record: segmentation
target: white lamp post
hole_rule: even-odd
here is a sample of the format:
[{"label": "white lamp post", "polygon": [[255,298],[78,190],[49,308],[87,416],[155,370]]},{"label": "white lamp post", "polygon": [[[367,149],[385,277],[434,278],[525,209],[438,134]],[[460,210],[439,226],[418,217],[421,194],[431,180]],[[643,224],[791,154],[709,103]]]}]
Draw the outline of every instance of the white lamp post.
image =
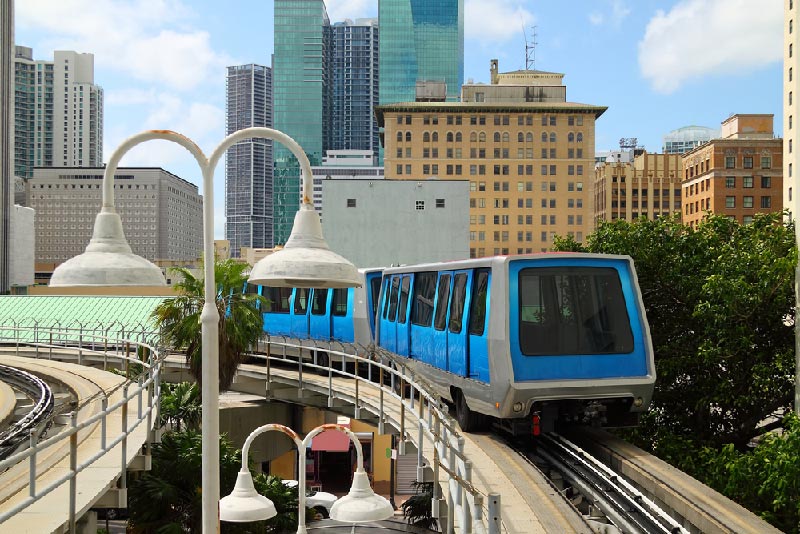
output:
[{"label": "white lamp post", "polygon": [[303,174],[304,198],[289,240],[283,250],[259,261],[254,268],[250,278],[251,283],[264,283],[274,286],[292,286],[299,282],[306,287],[352,287],[360,285],[355,266],[329,249],[322,236],[320,220],[310,203],[313,187],[310,164],[302,148],[286,134],[269,128],[248,128],[229,135],[214,150],[208,159],[192,140],[178,133],[167,130],[151,130],[131,136],[115,150],[107,164],[103,179],[101,211],[96,218],[93,236],[84,253],[63,263],[54,270],[50,285],[54,287],[87,286],[142,286],[167,285],[159,268],[145,259],[133,254],[125,238],[120,218],[114,207],[114,174],[122,156],[135,146],[146,141],[157,139],[174,142],[186,148],[194,157],[202,171],[204,203],[203,208],[204,304],[201,314],[202,366],[202,533],[207,534],[218,532],[219,470],[219,399],[218,334],[219,314],[216,307],[216,286],[214,276],[214,222],[213,177],[219,159],[230,146],[243,139],[264,138],[283,143],[298,158]]},{"label": "white lamp post", "polygon": [[319,426],[310,431],[302,441],[291,428],[278,424],[266,424],[254,430],[247,438],[242,449],[242,466],[233,492],[219,501],[220,519],[224,521],[237,522],[247,522],[271,518],[276,515],[274,504],[268,499],[256,493],[247,463],[249,450],[252,442],[258,435],[268,431],[279,431],[290,437],[295,443],[298,453],[298,523],[297,534],[306,534],[305,506],[306,474],[303,460],[306,448],[315,436],[326,430],[335,430],[347,434],[357,451],[357,467],[350,491],[347,496],[340,498],[334,503],[330,512],[330,519],[352,523],[378,521],[390,518],[395,511],[387,499],[374,493],[369,483],[368,476],[363,467],[363,451],[358,438],[345,426],[334,424],[327,424]]}]

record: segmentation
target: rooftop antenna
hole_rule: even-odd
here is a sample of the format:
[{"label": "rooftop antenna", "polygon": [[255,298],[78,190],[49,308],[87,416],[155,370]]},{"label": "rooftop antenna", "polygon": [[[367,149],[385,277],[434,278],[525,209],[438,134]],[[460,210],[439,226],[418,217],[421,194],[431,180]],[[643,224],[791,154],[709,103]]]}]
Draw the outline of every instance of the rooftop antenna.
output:
[{"label": "rooftop antenna", "polygon": [[533,26],[533,32],[532,41],[528,42],[526,31],[523,24],[523,34],[525,38],[526,45],[525,46],[526,70],[535,70],[535,54],[537,42],[537,26]]}]

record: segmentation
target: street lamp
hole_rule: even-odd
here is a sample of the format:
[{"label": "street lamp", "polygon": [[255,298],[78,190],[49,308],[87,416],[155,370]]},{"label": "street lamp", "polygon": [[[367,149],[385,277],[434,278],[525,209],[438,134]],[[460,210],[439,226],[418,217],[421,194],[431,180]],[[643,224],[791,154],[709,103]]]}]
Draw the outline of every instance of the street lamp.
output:
[{"label": "street lamp", "polygon": [[203,209],[204,301],[201,314],[202,368],[202,533],[207,534],[218,532],[219,470],[219,399],[218,334],[219,314],[216,307],[216,287],[214,275],[214,222],[213,177],[219,159],[230,146],[243,139],[264,138],[280,142],[292,152],[300,163],[303,175],[303,202],[296,216],[291,235],[284,249],[258,261],[248,281],[275,286],[292,286],[299,283],[306,287],[354,287],[360,285],[356,266],[330,250],[322,235],[321,224],[311,202],[313,187],[310,162],[299,144],[282,132],[268,128],[255,127],[238,131],[226,137],[207,158],[199,147],[189,138],[170,130],[152,130],[139,133],[124,141],[111,155],[103,176],[102,207],[96,219],[92,238],[84,253],[61,264],[54,271],[50,283],[51,287],[95,286],[140,286],[167,285],[159,268],[145,259],[133,254],[125,238],[120,217],[115,211],[114,196],[114,174],[122,156],[135,146],[146,141],[158,139],[177,143],[192,154],[202,171],[204,200]]},{"label": "street lamp", "polygon": [[361,445],[356,435],[346,427],[336,424],[325,424],[312,429],[302,441],[292,429],[280,424],[266,424],[254,430],[247,438],[242,449],[242,465],[233,492],[219,501],[220,520],[232,522],[247,522],[268,519],[276,515],[275,505],[268,499],[260,495],[255,491],[248,465],[248,454],[251,443],[259,435],[268,431],[276,431],[284,433],[294,441],[298,454],[298,523],[297,534],[306,534],[305,505],[306,477],[305,466],[303,461],[305,450],[315,436],[326,430],[344,432],[355,446],[357,455],[357,467],[349,494],[335,501],[330,512],[330,519],[352,523],[377,521],[391,518],[395,511],[389,501],[382,496],[375,494],[370,485],[367,474],[363,467],[363,453]]}]

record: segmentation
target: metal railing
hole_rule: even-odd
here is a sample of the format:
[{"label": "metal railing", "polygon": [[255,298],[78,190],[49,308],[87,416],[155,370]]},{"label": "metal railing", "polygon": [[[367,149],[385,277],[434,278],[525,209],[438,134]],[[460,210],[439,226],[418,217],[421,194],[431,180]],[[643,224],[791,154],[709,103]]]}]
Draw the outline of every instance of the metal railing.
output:
[{"label": "metal railing", "polygon": [[[381,349],[339,343],[292,339],[281,336],[265,336],[257,345],[260,351],[249,355],[254,359],[263,360],[267,395],[271,395],[272,365],[278,361],[284,369],[287,365],[296,367],[299,390],[304,388],[304,374],[311,370],[328,375],[327,387],[328,407],[333,407],[335,398],[343,399],[343,393],[335,391],[333,376],[354,379],[352,400],[355,419],[360,418],[362,408],[378,414],[378,433],[383,434],[388,418],[385,408],[386,395],[400,402],[400,412],[396,422],[401,438],[398,447],[398,455],[405,454],[405,445],[408,440],[417,442],[417,481],[433,480],[432,513],[434,517],[440,518],[441,502],[446,500],[448,512],[442,531],[448,534],[455,532],[455,517],[462,533],[497,534],[504,530],[500,511],[501,505],[500,495],[495,493],[484,494],[472,483],[472,464],[464,451],[464,438],[459,434],[457,424],[448,412],[448,406],[423,377],[414,373],[406,366],[403,358]],[[361,394],[362,384],[379,387],[377,405],[373,405]],[[431,443],[433,452],[432,464],[426,464],[423,452],[426,441]],[[448,480],[443,496],[439,483],[442,473]],[[425,468],[432,468],[432,478],[425,476]],[[416,440],[412,434],[416,430]]]},{"label": "metal railing", "polygon": [[[67,428],[43,440],[35,432],[31,433],[29,447],[12,455],[0,462],[0,473],[27,461],[29,466],[28,497],[11,507],[0,511],[0,524],[64,484],[69,482],[69,532],[76,532],[77,476],[121,443],[119,488],[124,496],[127,486],[128,436],[145,422],[148,435],[158,417],[162,356],[154,344],[133,340],[126,336],[108,336],[115,325],[90,328],[83,324],[72,323],[63,327],[32,325],[0,325],[0,341],[7,353],[42,358],[100,364],[105,371],[114,366],[125,372],[126,380],[108,390],[101,389],[80,400],[68,416],[69,423]],[[95,430],[100,425],[100,449],[78,463],[78,433],[86,429]],[[40,487],[37,480],[46,470],[68,457],[70,462],[67,473]],[[108,439],[108,417],[119,412],[122,425],[116,438]],[[142,330],[138,332],[120,325],[119,333],[132,334],[140,339],[155,340],[156,334]],[[36,458],[48,450],[57,451],[48,466],[39,466]],[[129,405],[136,402],[135,414],[131,414]],[[95,412],[98,399],[101,405],[99,411]]]}]

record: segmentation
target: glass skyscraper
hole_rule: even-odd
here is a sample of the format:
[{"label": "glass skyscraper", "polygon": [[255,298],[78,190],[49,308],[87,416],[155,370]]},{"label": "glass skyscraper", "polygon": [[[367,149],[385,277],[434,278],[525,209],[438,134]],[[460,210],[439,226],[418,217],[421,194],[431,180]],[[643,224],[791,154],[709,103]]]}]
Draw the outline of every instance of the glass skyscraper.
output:
[{"label": "glass skyscraper", "polygon": [[376,159],[379,153],[379,135],[377,121],[373,113],[373,107],[378,104],[378,36],[378,19],[359,19],[354,22],[350,20],[335,23],[332,28],[333,42],[333,102],[331,122],[332,141],[331,150],[371,150]]},{"label": "glass skyscraper", "polygon": [[[226,151],[225,179],[226,183],[225,210],[226,216],[225,235],[229,241],[232,256],[239,257],[241,247],[268,248],[273,246],[272,230],[273,196],[273,142],[264,138],[240,141]],[[253,64],[228,67],[226,82],[226,135],[250,127],[272,127],[272,77],[270,68]]]},{"label": "glass skyscraper", "polygon": [[[325,152],[331,145],[330,119],[332,106],[331,27],[323,0],[274,0],[274,57],[273,62],[274,92],[274,127],[292,137],[305,151],[312,165],[320,165]],[[274,190],[273,202],[274,224],[274,244],[285,244],[291,231],[295,213],[299,209],[300,177],[299,165],[294,155],[280,143],[275,143]]]},{"label": "glass skyscraper", "polygon": [[415,101],[417,81],[446,82],[446,101],[458,101],[464,74],[464,0],[380,0],[379,5],[380,34],[379,38],[380,72],[380,84],[379,99],[381,105]]}]

